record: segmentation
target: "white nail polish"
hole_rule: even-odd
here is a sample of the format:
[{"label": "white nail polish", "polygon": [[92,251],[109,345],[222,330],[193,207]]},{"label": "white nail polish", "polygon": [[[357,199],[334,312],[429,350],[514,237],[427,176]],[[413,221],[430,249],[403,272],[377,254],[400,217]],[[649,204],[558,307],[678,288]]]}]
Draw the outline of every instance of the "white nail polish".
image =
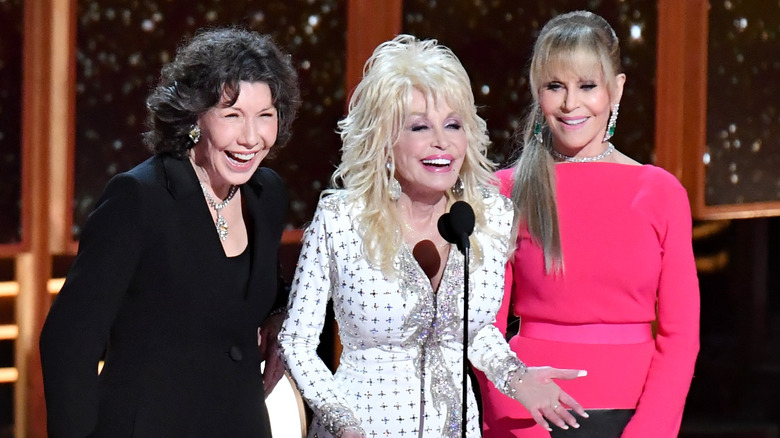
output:
[{"label": "white nail polish", "polygon": [[582,377],[587,376],[587,371],[585,370],[580,370],[577,375],[578,377]]}]

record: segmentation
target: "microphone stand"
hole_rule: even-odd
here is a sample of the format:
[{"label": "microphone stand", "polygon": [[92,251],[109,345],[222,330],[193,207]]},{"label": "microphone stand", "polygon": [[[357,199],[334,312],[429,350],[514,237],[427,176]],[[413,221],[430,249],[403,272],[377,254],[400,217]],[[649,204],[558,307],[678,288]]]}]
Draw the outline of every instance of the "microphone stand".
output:
[{"label": "microphone stand", "polygon": [[469,237],[473,232],[475,224],[474,212],[470,205],[464,201],[456,201],[450,208],[450,212],[442,215],[439,219],[437,226],[442,237],[450,243],[456,244],[458,249],[464,256],[464,286],[463,309],[463,355],[462,408],[462,437],[466,438],[467,426],[468,385],[469,379],[468,371],[469,367],[468,356],[468,316],[469,278],[469,264],[470,244]]},{"label": "microphone stand", "polygon": [[[470,245],[464,245],[463,249],[464,259],[464,286],[463,309],[463,362],[462,407],[462,437],[466,438],[467,430],[467,424],[468,378],[468,371],[469,367],[468,356],[468,320],[469,274],[469,263]],[[467,241],[469,237],[466,235],[462,238]]]}]

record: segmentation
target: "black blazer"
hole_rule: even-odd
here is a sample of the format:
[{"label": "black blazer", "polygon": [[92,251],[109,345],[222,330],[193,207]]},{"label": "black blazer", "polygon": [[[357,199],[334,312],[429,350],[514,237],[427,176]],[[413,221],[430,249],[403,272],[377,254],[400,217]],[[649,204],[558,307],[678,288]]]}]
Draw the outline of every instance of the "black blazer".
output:
[{"label": "black blazer", "polygon": [[[285,304],[287,297],[280,293],[277,255],[288,204],[285,187],[276,172],[261,167],[241,190],[249,234],[250,268],[244,287],[236,287],[236,279],[227,276],[227,259],[190,161],[165,155],[154,157],[111,180],[84,227],[77,256],[45,322],[39,339],[50,437],[270,437],[257,344],[257,329],[271,310]],[[96,366],[105,353],[105,365],[99,377]]]}]

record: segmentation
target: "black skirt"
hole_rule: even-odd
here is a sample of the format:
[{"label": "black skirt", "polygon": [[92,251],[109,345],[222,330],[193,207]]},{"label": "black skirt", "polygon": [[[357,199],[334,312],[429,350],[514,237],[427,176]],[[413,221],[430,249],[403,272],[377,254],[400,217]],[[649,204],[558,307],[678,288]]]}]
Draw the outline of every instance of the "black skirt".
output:
[{"label": "black skirt", "polygon": [[567,431],[551,424],[552,429],[551,438],[619,438],[636,410],[632,409],[593,409],[585,411],[589,414],[589,418],[584,418],[570,410],[569,412],[573,414],[580,425],[577,429],[570,427]]}]

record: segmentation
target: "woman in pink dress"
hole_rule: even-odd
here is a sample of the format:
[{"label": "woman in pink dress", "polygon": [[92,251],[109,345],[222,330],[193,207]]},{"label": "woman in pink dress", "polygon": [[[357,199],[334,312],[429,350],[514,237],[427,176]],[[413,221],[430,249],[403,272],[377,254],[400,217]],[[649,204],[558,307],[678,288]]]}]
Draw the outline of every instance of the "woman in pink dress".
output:
[{"label": "woman in pink dress", "polygon": [[[699,290],[691,242],[691,218],[687,194],[675,177],[656,166],[639,164],[620,152],[611,143],[626,75],[621,73],[618,39],[606,20],[589,12],[579,11],[557,16],[544,26],[536,42],[530,69],[530,85],[534,101],[525,125],[521,156],[512,168],[498,172],[502,193],[511,197],[520,214],[516,218],[516,250],[507,267],[505,299],[496,323],[505,333],[508,311],[520,318],[519,333],[510,340],[511,348],[528,364],[588,370],[587,377],[559,383],[562,389],[583,405],[590,417],[577,429],[561,430],[554,426],[552,436],[634,437],[677,437],[698,350]],[[523,406],[497,391],[489,382],[481,378],[484,413],[484,437],[549,437],[552,433],[537,425]],[[551,409],[559,412],[570,408],[559,400],[550,400]]]}]

